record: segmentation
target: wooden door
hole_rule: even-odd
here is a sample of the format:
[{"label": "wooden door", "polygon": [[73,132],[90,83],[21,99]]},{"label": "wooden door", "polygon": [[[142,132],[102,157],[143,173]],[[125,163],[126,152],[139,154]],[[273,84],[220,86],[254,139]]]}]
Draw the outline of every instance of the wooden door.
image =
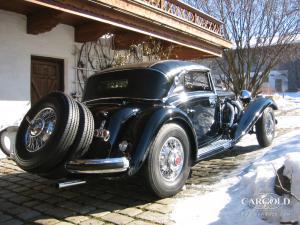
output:
[{"label": "wooden door", "polygon": [[280,79],[276,79],[275,82],[275,88],[277,92],[282,92],[282,80]]},{"label": "wooden door", "polygon": [[31,59],[31,104],[35,103],[42,97],[50,92],[57,90],[60,91],[64,91],[64,61],[60,59],[41,57],[32,56]]}]

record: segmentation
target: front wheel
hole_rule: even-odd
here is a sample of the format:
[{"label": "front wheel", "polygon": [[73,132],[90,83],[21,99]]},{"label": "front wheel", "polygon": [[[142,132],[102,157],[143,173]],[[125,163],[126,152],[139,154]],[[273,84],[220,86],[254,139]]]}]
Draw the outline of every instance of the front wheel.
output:
[{"label": "front wheel", "polygon": [[269,107],[265,109],[262,115],[259,119],[256,124],[256,135],[258,142],[261,147],[267,147],[271,145],[275,135],[275,118],[274,113],[272,108]]},{"label": "front wheel", "polygon": [[157,196],[162,197],[166,197],[171,196],[177,193],[181,190],[185,183],[189,175],[191,162],[190,157],[190,144],[189,139],[186,133],[182,127],[177,124],[172,123],[164,125],[160,130],[150,148],[149,156],[145,165],[146,176],[146,180],[148,184],[151,189]]}]

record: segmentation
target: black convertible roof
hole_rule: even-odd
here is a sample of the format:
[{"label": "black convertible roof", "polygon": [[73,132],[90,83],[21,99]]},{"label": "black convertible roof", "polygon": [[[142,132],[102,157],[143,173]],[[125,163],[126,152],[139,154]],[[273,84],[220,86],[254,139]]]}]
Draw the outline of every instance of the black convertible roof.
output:
[{"label": "black convertible roof", "polygon": [[192,70],[209,71],[210,69],[206,67],[196,63],[187,61],[175,60],[166,60],[162,61],[152,62],[133,64],[129,64],[129,65],[112,68],[107,69],[100,72],[99,74],[116,71],[131,69],[143,69],[141,68],[148,69],[153,69],[159,71],[164,74],[165,74],[168,79],[170,79],[183,70]]}]

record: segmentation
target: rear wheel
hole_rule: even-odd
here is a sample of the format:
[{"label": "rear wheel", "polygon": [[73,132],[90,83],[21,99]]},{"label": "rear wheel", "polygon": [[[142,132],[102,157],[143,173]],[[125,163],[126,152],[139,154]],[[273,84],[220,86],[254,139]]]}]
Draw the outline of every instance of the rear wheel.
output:
[{"label": "rear wheel", "polygon": [[181,190],[185,183],[189,175],[191,162],[190,159],[190,146],[189,139],[186,133],[182,127],[177,124],[172,123],[164,125],[160,130],[151,146],[148,158],[146,164],[144,165],[146,174],[146,180],[148,184],[151,189],[157,196],[162,197],[166,197],[171,196],[177,193]]},{"label": "rear wheel", "polygon": [[275,118],[274,113],[272,108],[269,107],[265,109],[262,115],[259,119],[256,124],[256,135],[258,142],[261,147],[267,147],[271,145],[275,135]]},{"label": "rear wheel", "polygon": [[76,102],[68,96],[60,92],[53,92],[43,98],[31,108],[22,121],[18,130],[16,140],[15,159],[18,165],[23,169],[30,172],[41,173],[39,174],[47,173],[56,167],[60,163],[62,162],[75,139],[79,125],[79,110]]}]

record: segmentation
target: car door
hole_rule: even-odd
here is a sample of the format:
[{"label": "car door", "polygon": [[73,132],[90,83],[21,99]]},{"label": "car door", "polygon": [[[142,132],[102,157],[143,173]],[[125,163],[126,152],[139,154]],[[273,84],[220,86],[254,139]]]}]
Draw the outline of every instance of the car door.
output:
[{"label": "car door", "polygon": [[184,109],[193,123],[197,135],[198,147],[200,147],[209,143],[216,139],[218,136],[218,128],[216,111],[217,103],[217,96],[215,92],[208,72],[198,71],[189,71],[184,74],[183,83],[185,92],[187,96],[187,100],[183,106],[183,111]]}]

